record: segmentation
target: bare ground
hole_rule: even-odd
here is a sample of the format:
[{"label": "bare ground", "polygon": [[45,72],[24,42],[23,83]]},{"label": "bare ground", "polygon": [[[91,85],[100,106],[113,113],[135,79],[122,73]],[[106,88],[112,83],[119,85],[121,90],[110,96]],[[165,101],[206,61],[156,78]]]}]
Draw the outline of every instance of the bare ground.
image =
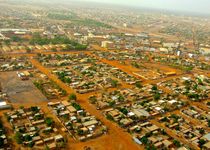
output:
[{"label": "bare ground", "polygon": [[8,94],[10,102],[15,103],[20,103],[18,104],[25,103],[29,103],[34,102],[38,103],[40,102],[47,101],[46,97],[34,86],[31,80],[23,81],[18,77],[16,72],[4,72],[0,73],[0,79],[3,90],[5,92]]}]

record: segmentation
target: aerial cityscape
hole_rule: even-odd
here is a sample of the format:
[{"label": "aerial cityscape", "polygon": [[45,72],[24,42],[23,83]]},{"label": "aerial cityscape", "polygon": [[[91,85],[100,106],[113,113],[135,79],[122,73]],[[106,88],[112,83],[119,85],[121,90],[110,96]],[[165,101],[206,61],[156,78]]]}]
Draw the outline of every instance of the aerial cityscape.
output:
[{"label": "aerial cityscape", "polygon": [[210,150],[210,14],[209,9],[210,1],[206,0],[116,0],[108,0],[104,1],[98,0],[0,0],[0,150],[131,150]]}]

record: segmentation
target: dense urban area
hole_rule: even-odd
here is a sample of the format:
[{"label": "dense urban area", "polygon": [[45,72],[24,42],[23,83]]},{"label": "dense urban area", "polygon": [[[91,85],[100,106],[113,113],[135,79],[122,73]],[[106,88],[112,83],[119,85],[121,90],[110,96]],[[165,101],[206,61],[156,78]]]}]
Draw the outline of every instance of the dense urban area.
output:
[{"label": "dense urban area", "polygon": [[34,0],[26,1],[11,0],[7,1],[1,0],[0,5],[0,149],[5,150],[27,149],[42,150],[154,150],[210,150],[210,17],[204,16],[182,15],[178,13],[142,10],[125,7],[111,6],[85,2],[63,3],[59,4],[48,1],[38,2]]}]

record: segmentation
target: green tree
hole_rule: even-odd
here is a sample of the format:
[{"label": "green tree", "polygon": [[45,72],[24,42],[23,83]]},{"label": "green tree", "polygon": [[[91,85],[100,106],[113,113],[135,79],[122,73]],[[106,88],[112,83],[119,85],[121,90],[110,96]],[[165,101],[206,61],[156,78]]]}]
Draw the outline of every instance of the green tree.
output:
[{"label": "green tree", "polygon": [[120,108],[120,110],[123,114],[127,115],[128,114],[128,110],[125,108]]},{"label": "green tree", "polygon": [[148,142],[148,138],[145,136],[143,136],[140,140],[142,143],[146,145]]},{"label": "green tree", "polygon": [[79,135],[83,135],[84,134],[83,130],[79,129],[77,131],[78,136]]},{"label": "green tree", "polygon": [[64,82],[70,84],[71,83],[71,79],[68,77],[64,79]]},{"label": "green tree", "polygon": [[177,140],[173,140],[173,144],[177,147],[180,147],[181,145],[179,141]]},{"label": "green tree", "polygon": [[157,91],[158,90],[157,85],[153,85],[152,89],[151,87],[152,91]]},{"label": "green tree", "polygon": [[72,93],[69,95],[69,100],[77,100],[77,98],[76,94]]},{"label": "green tree", "polygon": [[117,103],[114,101],[110,101],[109,104],[109,106],[113,106]]},{"label": "green tree", "polygon": [[199,128],[199,133],[202,134],[206,133],[205,132],[205,131],[202,127],[200,130]]},{"label": "green tree", "polygon": [[16,132],[14,138],[18,144],[22,144],[23,142],[23,137],[21,133],[20,132]]},{"label": "green tree", "polygon": [[110,114],[106,114],[106,118],[109,120],[113,121],[114,119]]},{"label": "green tree", "polygon": [[201,139],[197,142],[199,143],[199,146],[201,149],[206,142],[204,139]]},{"label": "green tree", "polygon": [[35,113],[39,112],[39,108],[37,106],[33,106],[30,108],[31,110],[32,111]]},{"label": "green tree", "polygon": [[111,83],[112,87],[117,87],[118,85],[118,81],[116,80],[111,80]]},{"label": "green tree", "polygon": [[140,81],[139,81],[135,83],[135,86],[140,89],[143,87]]},{"label": "green tree", "polygon": [[47,125],[48,126],[52,126],[54,123],[53,119],[49,117],[48,116],[45,120],[45,122]]},{"label": "green tree", "polygon": [[154,97],[155,100],[159,100],[160,98],[160,93],[156,93],[155,92]]},{"label": "green tree", "polygon": [[31,141],[32,139],[33,138],[29,135],[26,135],[24,138],[25,141]]},{"label": "green tree", "polygon": [[72,103],[72,105],[77,111],[80,110],[81,110],[81,106],[80,105],[76,103]]}]

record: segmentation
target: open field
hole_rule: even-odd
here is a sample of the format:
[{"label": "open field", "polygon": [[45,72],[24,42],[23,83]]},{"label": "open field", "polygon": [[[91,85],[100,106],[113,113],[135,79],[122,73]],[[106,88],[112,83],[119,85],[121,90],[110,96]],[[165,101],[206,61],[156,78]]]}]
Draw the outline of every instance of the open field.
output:
[{"label": "open field", "polygon": [[0,74],[0,78],[3,90],[4,91],[8,94],[9,98],[12,103],[17,103],[21,104],[26,103],[31,103],[35,102],[37,103],[45,101],[47,101],[47,100],[43,95],[33,84],[31,80],[23,81],[17,76],[16,72],[1,72]]}]

